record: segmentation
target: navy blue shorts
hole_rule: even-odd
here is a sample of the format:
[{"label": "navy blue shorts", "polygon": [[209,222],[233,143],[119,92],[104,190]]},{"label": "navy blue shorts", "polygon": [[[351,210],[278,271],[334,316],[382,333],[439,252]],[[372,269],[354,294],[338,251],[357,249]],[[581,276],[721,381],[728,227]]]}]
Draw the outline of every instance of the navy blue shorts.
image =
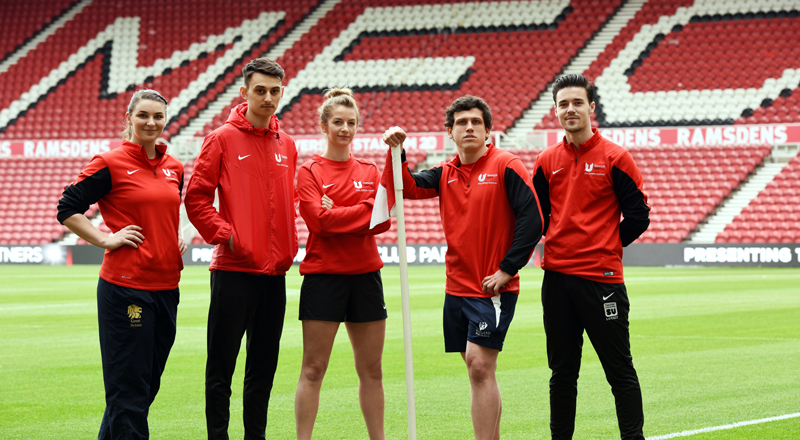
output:
[{"label": "navy blue shorts", "polygon": [[466,352],[467,341],[483,346],[501,351],[507,331],[513,318],[518,295],[513,292],[503,292],[499,295],[491,298],[473,297],[462,297],[446,294],[443,313],[443,329],[446,352]]},{"label": "navy blue shorts", "polygon": [[338,322],[352,322],[357,323],[384,320],[388,317],[384,298],[380,271],[353,275],[331,274],[308,274],[304,276],[300,294],[299,320],[314,320]]}]

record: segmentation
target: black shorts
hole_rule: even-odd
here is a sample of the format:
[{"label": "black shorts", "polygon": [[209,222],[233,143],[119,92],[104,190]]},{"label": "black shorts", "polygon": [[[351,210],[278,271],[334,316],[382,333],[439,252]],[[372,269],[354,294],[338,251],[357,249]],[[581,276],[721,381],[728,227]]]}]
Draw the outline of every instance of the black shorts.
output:
[{"label": "black shorts", "polygon": [[380,271],[354,275],[326,274],[309,274],[304,276],[300,294],[299,320],[314,320],[340,322],[369,322],[381,320],[388,318],[384,298]]},{"label": "black shorts", "polygon": [[514,315],[518,295],[512,292],[503,292],[499,295],[491,298],[475,297],[463,297],[446,294],[443,315],[443,327],[446,352],[466,352],[467,341],[483,346],[501,351],[504,343],[504,339]]}]

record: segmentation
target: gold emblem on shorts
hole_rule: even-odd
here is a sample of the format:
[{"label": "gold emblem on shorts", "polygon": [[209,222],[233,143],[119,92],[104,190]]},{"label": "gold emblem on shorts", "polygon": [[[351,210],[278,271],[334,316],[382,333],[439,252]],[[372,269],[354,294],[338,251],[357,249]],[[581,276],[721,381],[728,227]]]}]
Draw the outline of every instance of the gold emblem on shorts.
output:
[{"label": "gold emblem on shorts", "polygon": [[142,308],[137,305],[133,304],[128,306],[127,313],[128,317],[133,320],[133,319],[137,319],[141,318]]}]

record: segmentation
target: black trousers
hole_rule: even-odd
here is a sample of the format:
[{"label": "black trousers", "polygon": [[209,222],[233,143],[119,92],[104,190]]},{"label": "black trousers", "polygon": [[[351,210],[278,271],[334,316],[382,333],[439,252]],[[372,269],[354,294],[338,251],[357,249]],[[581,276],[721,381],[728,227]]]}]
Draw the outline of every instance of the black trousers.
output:
[{"label": "black trousers", "polygon": [[150,436],[147,421],[149,409],[160,387],[160,380],[176,335],[176,319],[179,300],[179,290],[147,291],[119,286],[100,279],[97,288],[98,322],[106,405],[98,436],[98,440],[125,439],[146,439]]},{"label": "black trousers", "polygon": [[232,379],[243,336],[247,334],[246,345],[247,353],[245,369],[243,395],[244,440],[265,439],[267,421],[268,403],[278,360],[280,339],[283,327],[286,305],[285,276],[254,275],[238,272],[217,270],[211,273],[211,298],[208,318],[206,380],[205,386],[208,439],[228,439],[229,412]]},{"label": "black trousers", "polygon": [[624,284],[601,283],[552,271],[545,271],[542,289],[542,301],[547,344],[548,364],[552,372],[550,383],[550,424],[552,439],[571,439],[574,431],[577,393],[577,381],[580,369],[584,329],[596,351],[614,395],[619,428],[623,440],[635,439],[644,440],[642,428],[644,420],[641,391],[637,375],[633,365],[629,337],[629,302],[626,289]]}]

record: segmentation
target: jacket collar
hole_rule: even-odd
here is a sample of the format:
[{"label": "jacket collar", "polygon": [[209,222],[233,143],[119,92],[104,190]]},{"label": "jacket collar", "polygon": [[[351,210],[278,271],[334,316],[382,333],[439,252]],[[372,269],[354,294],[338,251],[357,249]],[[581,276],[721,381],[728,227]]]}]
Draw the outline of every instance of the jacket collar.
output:
[{"label": "jacket collar", "polygon": [[[143,146],[139,144],[134,143],[128,140],[123,140],[121,146],[125,151],[134,156],[139,155],[142,157],[146,158],[146,153]],[[158,144],[158,142],[155,146],[157,155],[163,155],[166,153],[168,145],[164,144]]]},{"label": "jacket collar", "polygon": [[320,154],[315,154],[312,158],[313,161],[316,161],[329,164],[333,166],[339,167],[349,167],[355,160],[353,154],[351,153],[348,159],[344,161],[337,161],[325,158]]},{"label": "jacket collar", "polygon": [[[578,145],[578,152],[581,153],[590,150],[595,146],[601,142],[602,136],[596,128],[592,128],[593,135],[584,143]],[[575,153],[575,146],[567,141],[566,134],[562,141],[565,148],[572,153]]]},{"label": "jacket collar", "polygon": [[[496,147],[491,143],[487,145],[487,151],[473,164],[476,164],[481,161],[485,158],[490,156],[495,153]],[[461,166],[460,158],[458,154],[456,153],[453,159],[448,162],[448,165],[458,168]]]}]

